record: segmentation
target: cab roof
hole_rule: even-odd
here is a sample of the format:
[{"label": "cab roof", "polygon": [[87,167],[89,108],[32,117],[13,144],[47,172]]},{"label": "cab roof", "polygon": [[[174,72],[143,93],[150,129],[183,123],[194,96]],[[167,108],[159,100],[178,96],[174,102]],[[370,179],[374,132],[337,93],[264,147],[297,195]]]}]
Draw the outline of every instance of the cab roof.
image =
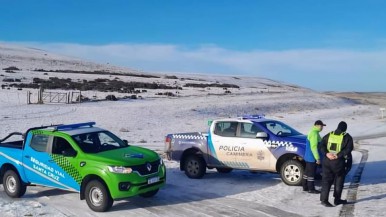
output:
[{"label": "cab roof", "polygon": [[235,118],[231,118],[217,119],[213,121],[223,121],[240,122],[261,122],[271,120],[265,118],[265,115],[245,115]]}]

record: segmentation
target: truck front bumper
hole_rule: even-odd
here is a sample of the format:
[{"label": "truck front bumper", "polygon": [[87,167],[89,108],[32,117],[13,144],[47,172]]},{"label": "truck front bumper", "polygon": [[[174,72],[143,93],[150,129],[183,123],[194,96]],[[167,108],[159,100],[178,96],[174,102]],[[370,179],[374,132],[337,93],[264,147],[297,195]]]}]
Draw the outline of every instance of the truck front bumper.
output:
[{"label": "truck front bumper", "polygon": [[166,169],[165,165],[160,165],[158,172],[150,175],[142,176],[136,173],[128,175],[118,175],[116,179],[110,183],[108,183],[110,191],[111,197],[115,200],[123,199],[158,189],[164,186],[166,182]]}]

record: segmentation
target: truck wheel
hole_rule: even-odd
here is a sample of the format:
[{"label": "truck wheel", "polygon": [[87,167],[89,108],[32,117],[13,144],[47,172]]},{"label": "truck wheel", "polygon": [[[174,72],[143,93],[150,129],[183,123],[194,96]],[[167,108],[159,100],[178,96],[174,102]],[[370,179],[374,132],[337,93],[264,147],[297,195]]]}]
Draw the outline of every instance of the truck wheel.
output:
[{"label": "truck wheel", "polygon": [[292,186],[297,186],[301,185],[304,171],[304,167],[300,161],[291,159],[283,163],[283,164],[280,169],[280,173],[282,181],[286,184]]},{"label": "truck wheel", "polygon": [[216,170],[220,173],[229,173],[234,169],[230,168],[216,168]]},{"label": "truck wheel", "polygon": [[184,169],[185,173],[189,178],[198,179],[202,178],[204,175],[206,171],[206,165],[204,160],[201,156],[197,155],[191,155],[187,157],[186,158],[184,162]]},{"label": "truck wheel", "polygon": [[145,198],[149,198],[154,196],[158,193],[159,189],[154,190],[150,191],[149,191],[145,193],[139,194],[140,196]]},{"label": "truck wheel", "polygon": [[97,180],[94,180],[87,183],[85,190],[85,198],[88,205],[91,210],[98,212],[102,212],[106,211],[110,209],[113,203],[113,200],[104,184]]},{"label": "truck wheel", "polygon": [[6,171],[3,177],[3,186],[5,191],[8,196],[14,198],[18,198],[24,195],[26,191],[26,185],[23,184],[19,176],[16,172],[12,170],[7,170],[9,171]]}]

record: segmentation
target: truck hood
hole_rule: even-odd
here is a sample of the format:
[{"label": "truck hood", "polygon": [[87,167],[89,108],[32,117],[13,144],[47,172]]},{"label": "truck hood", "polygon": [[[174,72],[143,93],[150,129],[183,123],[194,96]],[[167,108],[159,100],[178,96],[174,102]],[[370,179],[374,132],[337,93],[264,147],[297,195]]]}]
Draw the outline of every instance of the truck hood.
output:
[{"label": "truck hood", "polygon": [[144,164],[148,162],[153,162],[159,159],[159,155],[155,152],[148,149],[143,148],[135,146],[128,146],[130,147],[123,148],[102,152],[96,154],[92,154],[92,158],[90,155],[90,158],[101,163],[105,163],[109,165],[124,166],[131,166]]}]

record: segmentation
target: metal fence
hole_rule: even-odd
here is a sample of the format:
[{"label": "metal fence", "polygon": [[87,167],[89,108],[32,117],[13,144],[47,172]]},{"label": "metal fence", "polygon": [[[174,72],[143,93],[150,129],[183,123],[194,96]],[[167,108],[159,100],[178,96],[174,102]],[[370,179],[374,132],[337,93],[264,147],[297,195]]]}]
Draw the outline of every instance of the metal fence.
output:
[{"label": "metal fence", "polygon": [[41,89],[40,89],[37,95],[37,100],[35,95],[31,91],[27,91],[27,104],[47,104],[56,103],[63,104],[80,103],[81,101],[81,91],[59,92],[45,91]]}]

